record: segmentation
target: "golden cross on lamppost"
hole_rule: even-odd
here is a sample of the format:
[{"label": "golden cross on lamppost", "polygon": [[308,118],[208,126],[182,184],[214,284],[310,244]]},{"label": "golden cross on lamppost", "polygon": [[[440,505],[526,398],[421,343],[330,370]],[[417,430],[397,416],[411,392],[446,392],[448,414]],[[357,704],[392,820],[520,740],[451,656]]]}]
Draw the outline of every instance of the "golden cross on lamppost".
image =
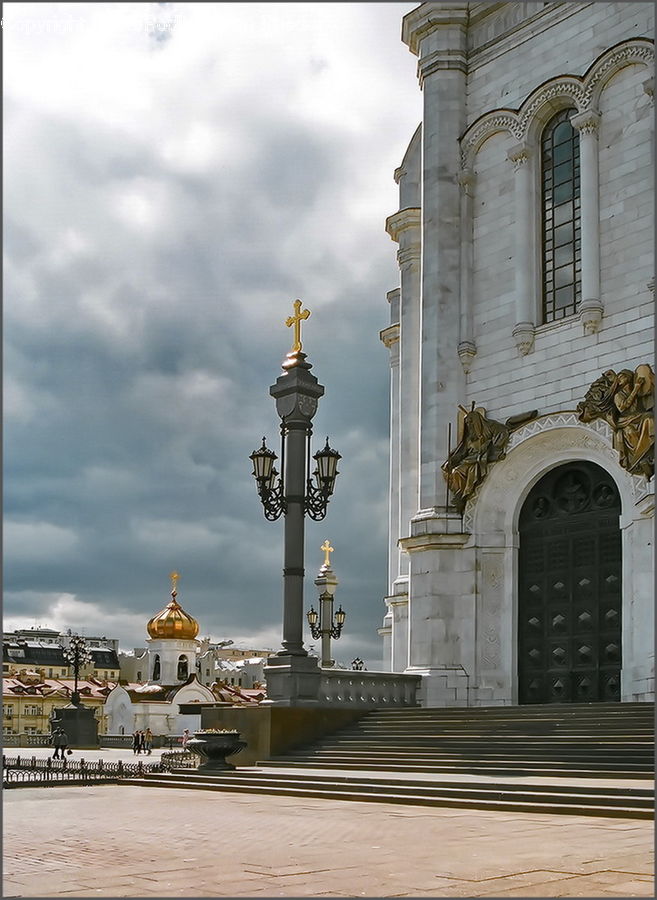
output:
[{"label": "golden cross on lamppost", "polygon": [[175,571],[169,574],[172,584],[172,595],[175,595],[177,592],[177,582],[180,576],[178,572]]},{"label": "golden cross on lamppost", "polygon": [[294,326],[294,341],[291,352],[294,353],[300,352],[302,348],[301,335],[301,321],[308,318],[311,314],[308,309],[301,311],[302,301],[296,299],[293,304],[295,312],[293,316],[288,317],[285,324],[288,327]]},{"label": "golden cross on lamppost", "polygon": [[325,553],[324,566],[330,567],[330,561],[329,554],[335,551],[331,546],[328,538],[320,548]]}]

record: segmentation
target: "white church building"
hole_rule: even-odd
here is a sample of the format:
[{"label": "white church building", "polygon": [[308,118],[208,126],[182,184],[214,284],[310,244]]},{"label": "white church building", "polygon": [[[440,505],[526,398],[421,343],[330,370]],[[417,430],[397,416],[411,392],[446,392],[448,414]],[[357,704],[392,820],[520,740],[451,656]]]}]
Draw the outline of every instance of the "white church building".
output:
[{"label": "white church building", "polygon": [[427,2],[404,17],[401,37],[416,57],[424,116],[394,177],[399,186],[399,210],[387,219],[387,232],[396,243],[401,285],[388,293],[390,324],[380,335],[390,353],[391,393],[389,584],[382,634],[386,669],[422,675],[421,704],[428,706],[474,706],[654,700],[653,553],[654,497],[653,4],[633,2]]},{"label": "white church building", "polygon": [[[196,619],[185,611],[177,601],[176,583],[178,575],[174,572],[171,601],[147,623],[148,647],[144,656],[136,664],[143,666],[148,680],[116,685],[108,695],[105,705],[108,734],[128,734],[149,728],[156,735],[179,735],[186,728],[191,731],[200,728],[200,703],[215,703],[217,699],[210,688],[199,681],[196,662],[199,651],[199,625]],[[187,710],[194,709],[189,704],[199,704],[199,713],[181,712],[181,705]]]}]

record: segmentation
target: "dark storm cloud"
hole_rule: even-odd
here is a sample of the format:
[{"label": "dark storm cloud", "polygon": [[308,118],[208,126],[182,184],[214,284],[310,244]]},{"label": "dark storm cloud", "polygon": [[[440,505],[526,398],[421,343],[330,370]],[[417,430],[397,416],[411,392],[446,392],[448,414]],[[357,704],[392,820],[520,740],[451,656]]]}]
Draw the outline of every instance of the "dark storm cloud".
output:
[{"label": "dark storm cloud", "polygon": [[[243,27],[230,3],[189,10],[148,58],[148,32],[142,43],[131,33],[114,87],[92,68],[88,74],[107,106],[84,93],[40,92],[37,77],[31,94],[18,53],[66,65],[45,37],[8,32],[7,163],[10,171],[5,194],[5,413],[6,619],[23,623],[47,622],[115,634],[126,647],[143,644],[145,621],[167,601],[169,570],[181,570],[180,600],[201,622],[202,633],[277,645],[280,634],[282,527],[264,521],[247,458],[265,432],[277,451],[278,420],[269,391],[291,342],[283,323],[297,295],[313,310],[303,339],[316,375],[327,388],[314,424],[317,447],[327,435],[343,455],[339,482],[326,520],[307,527],[307,607],[314,598],[313,578],[323,558],[318,546],[330,536],[348,624],[339,649],[345,657],[377,658],[386,579],[388,359],[377,332],[388,324],[385,292],[396,285],[395,248],[383,232],[384,216],[395,209],[390,181],[412,129],[403,123],[394,152],[385,144],[391,135],[377,132],[386,88],[371,96],[372,116],[355,125],[327,112],[328,89],[316,105],[299,91],[299,60],[271,45],[271,35],[254,28],[263,58],[247,57],[254,71],[227,79],[229,57],[206,42],[204,16],[213,35]],[[302,60],[306,79],[342,78],[339,57],[329,44]],[[378,183],[362,170],[375,141],[384,147],[389,168],[381,168],[391,207],[377,201]],[[352,4],[355,28],[382,14],[395,23],[410,3],[392,13]],[[385,52],[373,46],[370,65],[386,71]],[[103,24],[103,12],[84,3],[77,10]],[[99,72],[115,52],[99,43]],[[73,40],[71,65],[89,49]],[[370,53],[365,29],[359,44],[362,54]],[[298,17],[314,15],[303,3],[295,8]],[[186,9],[172,5],[167,14],[183,17]]]}]

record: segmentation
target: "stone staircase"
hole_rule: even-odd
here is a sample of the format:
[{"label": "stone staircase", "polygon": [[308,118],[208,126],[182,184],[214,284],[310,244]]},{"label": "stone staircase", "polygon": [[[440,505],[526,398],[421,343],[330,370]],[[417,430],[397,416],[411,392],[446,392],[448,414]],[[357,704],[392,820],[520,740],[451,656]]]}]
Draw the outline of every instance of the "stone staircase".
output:
[{"label": "stone staircase", "polygon": [[373,711],[354,724],[309,746],[258,763],[255,767],[213,775],[181,770],[129,782],[160,786],[430,806],[650,819],[654,811],[653,770],[654,704],[573,704],[561,706],[496,707],[469,709],[406,709]]},{"label": "stone staircase", "polygon": [[267,761],[267,765],[302,766],[318,768],[400,771],[416,773],[448,772],[478,774],[502,774],[576,777],[651,778],[654,771],[654,703],[623,704],[612,703],[478,708],[382,710],[373,711],[353,725],[310,746]]}]

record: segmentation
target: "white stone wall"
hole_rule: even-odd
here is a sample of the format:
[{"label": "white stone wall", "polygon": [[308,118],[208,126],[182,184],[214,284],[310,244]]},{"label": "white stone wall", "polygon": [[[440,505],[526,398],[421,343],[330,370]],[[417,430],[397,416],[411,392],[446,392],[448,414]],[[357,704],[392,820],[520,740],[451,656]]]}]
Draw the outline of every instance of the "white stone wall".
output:
[{"label": "white stone wall", "polygon": [[[606,368],[634,368],[639,362],[653,362],[653,301],[648,286],[654,272],[651,143],[652,106],[643,85],[649,73],[645,66],[635,65],[622,68],[607,84],[601,94],[599,139],[601,298],[605,312],[598,333],[585,335],[577,315],[561,323],[538,325],[533,350],[523,358],[517,354],[511,332],[515,313],[513,276],[517,262],[513,242],[513,173],[505,155],[513,138],[499,132],[484,142],[475,158],[474,283],[474,317],[477,352],[469,375],[467,399],[487,408],[489,415],[501,419],[534,407],[541,411],[574,409],[592,381]],[[538,189],[534,207],[539,217]]]},{"label": "white stone wall", "polygon": [[473,290],[472,295],[474,331],[473,336],[477,350],[467,382],[467,396],[463,399],[469,403],[471,399],[488,409],[498,407],[503,385],[512,379],[516,355],[511,332],[515,324],[515,284],[513,263],[515,240],[514,222],[515,214],[513,169],[506,154],[515,141],[508,134],[497,133],[487,140],[477,155],[474,168],[473,277]]},{"label": "white stone wall", "polygon": [[[400,209],[388,221],[402,270],[400,308],[399,415],[391,434],[391,453],[399,472],[390,501],[399,511],[398,533],[390,536],[391,563],[397,536],[403,548],[397,579],[391,564],[386,629],[391,667],[424,675],[421,697],[427,705],[507,704],[516,702],[517,515],[530,486],[551,467],[567,460],[589,459],[607,467],[623,495],[623,700],[648,699],[653,689],[653,653],[644,635],[653,631],[648,579],[654,568],[649,536],[655,493],[622,471],[607,436],[568,417],[601,371],[653,363],[653,189],[654,137],[650,58],[654,11],[649,3],[516,3],[512,4],[425,3],[405,17],[402,37],[416,55],[424,99],[424,120],[395,176],[400,186]],[[560,323],[542,324],[540,269],[540,133],[550,117],[567,107],[598,121],[598,132],[580,131],[581,160],[597,159],[599,175],[594,196],[582,180],[583,202],[599,201],[599,223],[586,227],[588,296],[603,306],[599,323],[577,314]],[[456,424],[458,402],[467,407],[473,400],[497,420],[536,408],[543,419],[514,444],[505,461],[493,464],[487,483],[466,510],[464,534],[459,538],[460,523],[444,509],[439,468],[446,458],[447,408]],[[417,220],[422,203],[421,278],[410,276],[410,206]],[[530,336],[524,346],[513,332],[519,322],[528,322]],[[419,404],[404,392],[420,372]],[[460,167],[453,154],[453,132],[460,120]],[[552,414],[567,414],[557,429],[545,426]],[[403,436],[421,435],[420,447]],[[590,266],[599,248],[600,266]]]},{"label": "white stone wall", "polygon": [[[495,46],[469,52],[468,125],[484,112],[501,107],[517,109],[528,94],[544,82],[558,75],[571,74],[582,75],[590,64],[608,48],[631,37],[654,36],[654,9],[650,3],[610,3],[604,2],[579,3],[570,1],[553,5],[525,19],[514,32],[501,35]],[[529,4],[506,4],[524,6]]]}]

